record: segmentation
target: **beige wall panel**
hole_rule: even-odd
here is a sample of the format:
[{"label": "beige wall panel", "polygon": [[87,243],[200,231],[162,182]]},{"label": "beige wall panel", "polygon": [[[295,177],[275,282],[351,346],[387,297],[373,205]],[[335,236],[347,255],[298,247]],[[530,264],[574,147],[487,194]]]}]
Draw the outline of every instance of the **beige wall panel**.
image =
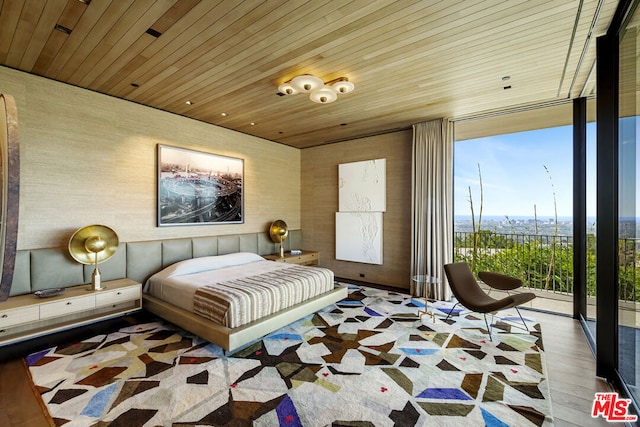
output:
[{"label": "beige wall panel", "polygon": [[[117,231],[122,241],[133,241],[266,231],[273,220],[283,218],[293,230],[301,227],[300,208],[300,150],[269,141],[56,82],[0,66],[0,91],[14,96],[18,107],[21,154],[21,183],[18,249],[64,247],[73,232],[83,226],[96,223],[108,225]],[[244,224],[156,227],[156,147],[158,143],[242,158],[245,162],[245,219]]]},{"label": "beige wall panel", "polygon": [[[310,148],[302,149],[302,213],[303,249],[320,251],[320,262],[322,266],[332,269],[337,277],[341,277],[404,288],[408,288],[410,281],[411,183],[411,158],[412,130],[407,130],[388,134]],[[338,209],[338,164],[374,159],[386,158],[387,182],[387,210],[383,216],[383,265],[377,265],[336,260],[335,255],[335,214]]]}]

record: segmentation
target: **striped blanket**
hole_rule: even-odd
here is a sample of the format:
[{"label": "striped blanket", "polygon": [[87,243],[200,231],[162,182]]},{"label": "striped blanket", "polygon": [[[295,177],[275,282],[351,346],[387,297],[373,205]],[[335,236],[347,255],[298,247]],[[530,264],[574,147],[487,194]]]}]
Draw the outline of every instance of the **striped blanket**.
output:
[{"label": "striped blanket", "polygon": [[194,293],[194,313],[209,319],[221,325],[233,328],[243,325],[285,309],[331,290],[334,286],[334,276],[332,271],[324,268],[293,265],[282,269],[261,274],[203,286]]}]

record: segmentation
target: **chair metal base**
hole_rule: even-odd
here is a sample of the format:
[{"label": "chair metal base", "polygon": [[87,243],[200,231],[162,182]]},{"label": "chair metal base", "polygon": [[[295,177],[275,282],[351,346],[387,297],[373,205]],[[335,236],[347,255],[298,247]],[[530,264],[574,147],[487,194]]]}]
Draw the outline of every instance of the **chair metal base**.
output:
[{"label": "chair metal base", "polygon": [[[492,341],[492,329],[487,320],[487,313],[483,313],[484,318],[486,327],[489,334],[490,341]],[[518,308],[519,307],[513,307],[517,312],[527,332],[529,332],[529,330],[524,319],[521,314]],[[456,302],[447,315],[446,319],[445,317],[445,323],[449,318],[456,306],[460,304],[459,302]]]}]

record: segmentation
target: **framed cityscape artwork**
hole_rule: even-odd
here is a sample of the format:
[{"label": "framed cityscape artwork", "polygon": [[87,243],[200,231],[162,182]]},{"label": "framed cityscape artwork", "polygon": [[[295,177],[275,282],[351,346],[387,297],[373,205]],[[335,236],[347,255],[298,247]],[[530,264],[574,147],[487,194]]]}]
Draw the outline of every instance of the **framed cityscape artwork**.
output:
[{"label": "framed cityscape artwork", "polygon": [[158,144],[157,150],[157,216],[158,226],[196,225],[242,223],[244,216],[243,189],[244,163],[243,159]]}]

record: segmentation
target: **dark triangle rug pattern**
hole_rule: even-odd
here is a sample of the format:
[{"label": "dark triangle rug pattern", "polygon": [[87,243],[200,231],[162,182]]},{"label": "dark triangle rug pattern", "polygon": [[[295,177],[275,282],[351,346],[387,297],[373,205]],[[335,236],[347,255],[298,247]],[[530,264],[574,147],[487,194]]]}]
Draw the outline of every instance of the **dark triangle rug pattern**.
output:
[{"label": "dark triangle rug pattern", "polygon": [[436,319],[427,316],[417,317],[418,309],[424,309],[424,299],[416,299],[402,293],[349,285],[349,298],[279,330],[227,357],[220,348],[163,321],[136,325],[70,345],[54,347],[29,355],[26,359],[34,383],[56,425],[69,426],[328,426],[461,426],[553,426],[540,327],[534,320],[525,317],[530,333],[525,330],[515,310],[497,313],[492,331],[493,341],[489,340],[483,316],[457,309],[447,324],[443,320],[453,304],[445,302],[428,303]]}]

